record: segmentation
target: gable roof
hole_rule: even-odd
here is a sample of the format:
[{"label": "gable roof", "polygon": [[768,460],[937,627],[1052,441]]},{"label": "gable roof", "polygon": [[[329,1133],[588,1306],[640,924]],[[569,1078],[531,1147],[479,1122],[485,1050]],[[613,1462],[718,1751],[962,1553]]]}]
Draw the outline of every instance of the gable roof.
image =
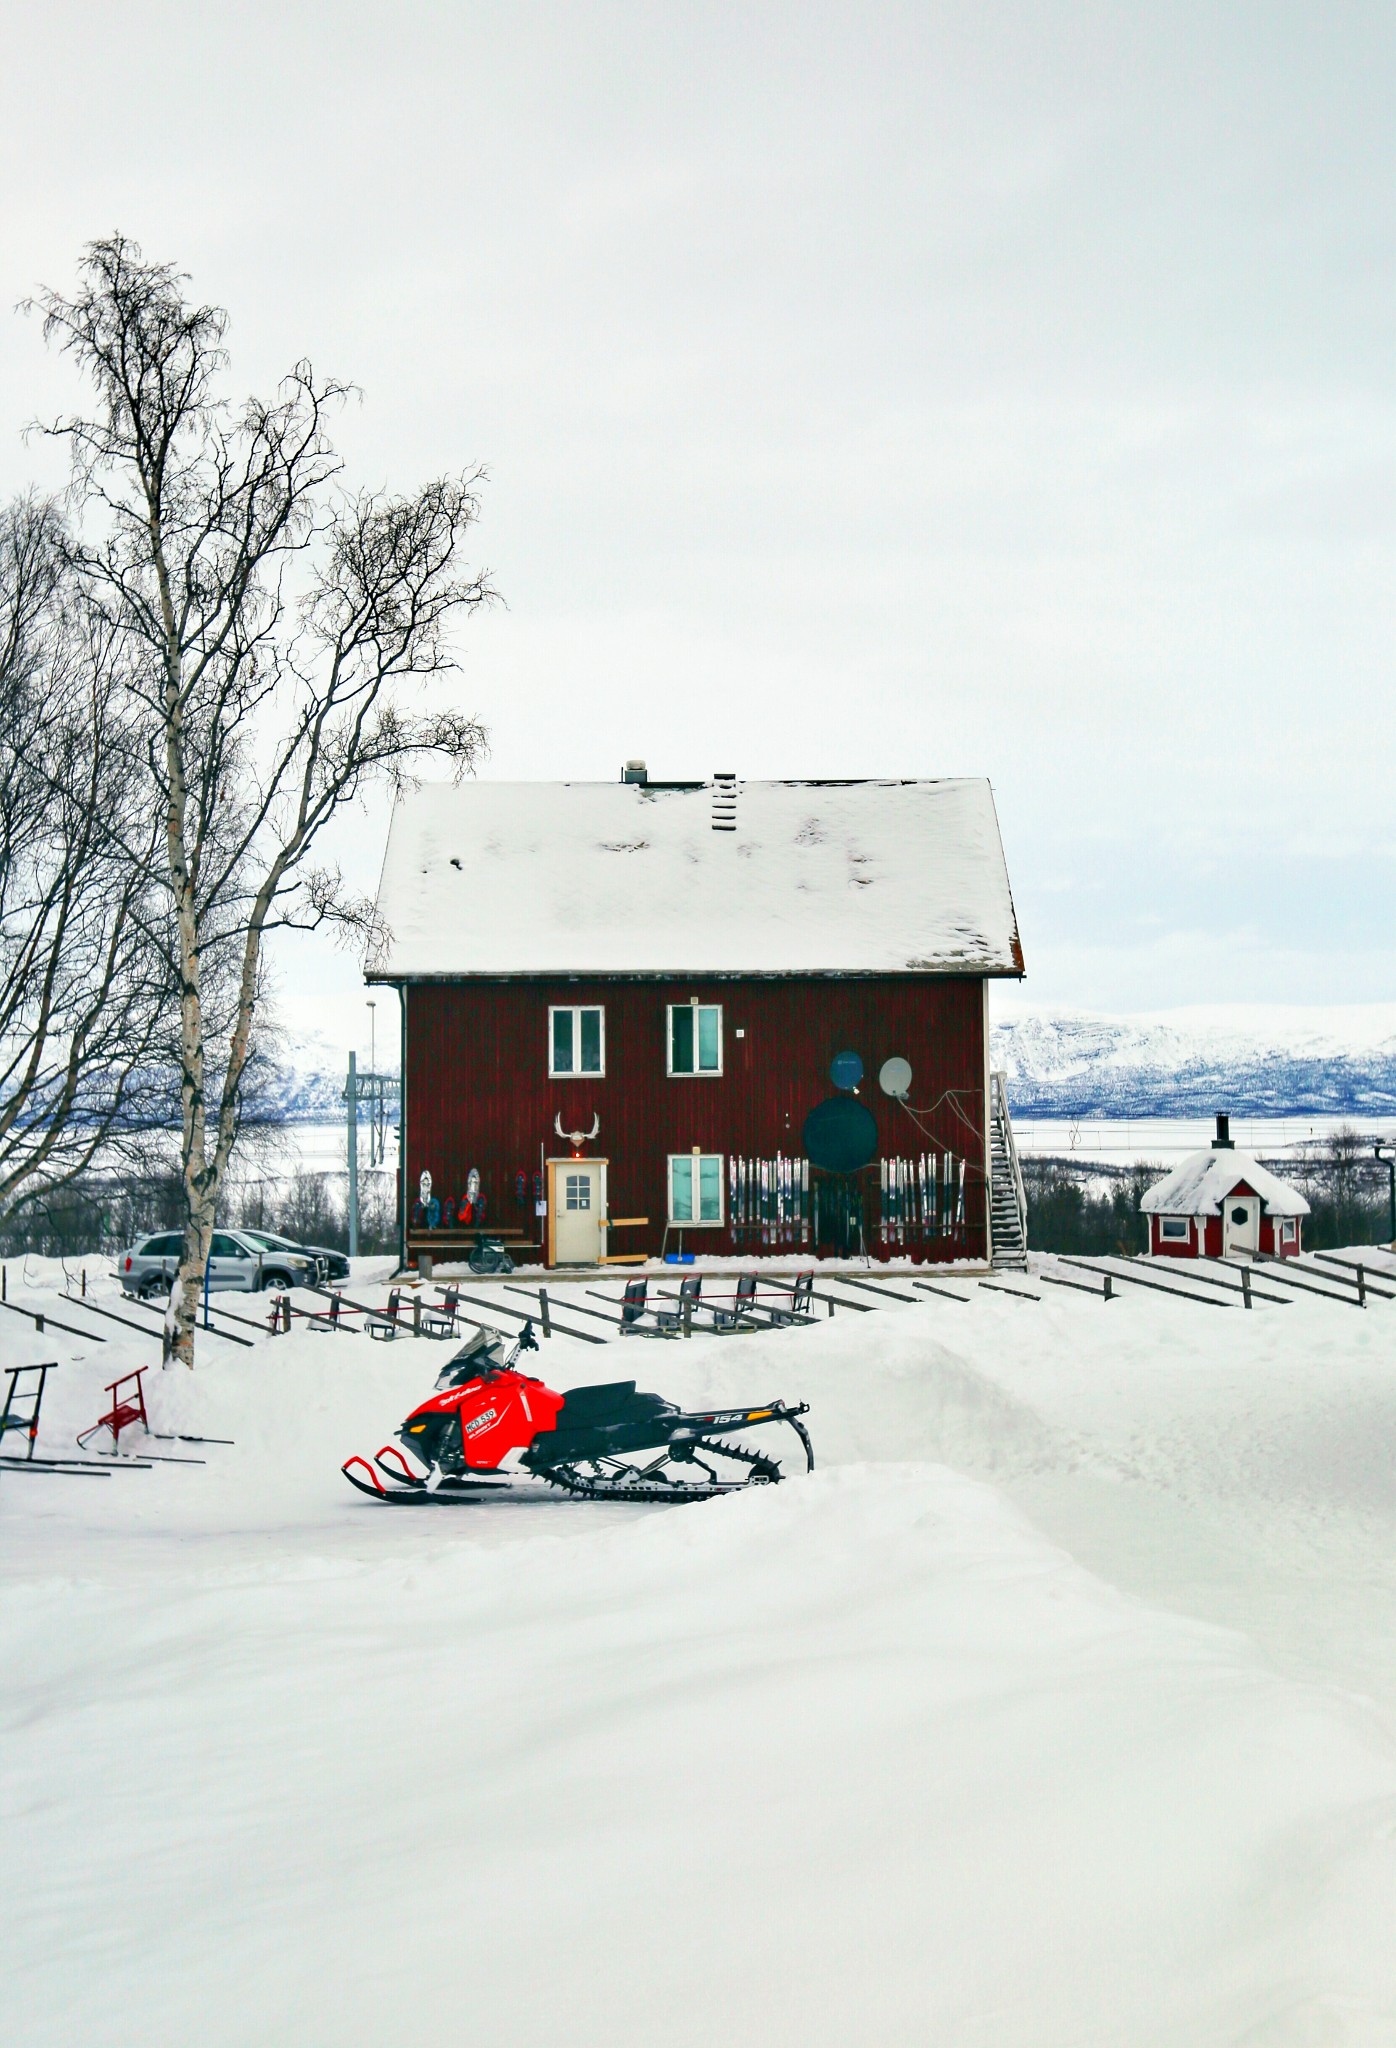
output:
[{"label": "gable roof", "polygon": [[423,786],[400,796],[392,818],[378,900],[383,939],[368,964],[369,979],[584,973],[961,973],[1020,975],[1021,949],[990,784],[984,779],[830,782],[767,781],[735,784],[735,830],[714,829],[714,787],[708,784],[508,783],[481,781]]},{"label": "gable roof", "polygon": [[1261,1199],[1264,1213],[1274,1216],[1303,1216],[1310,1213],[1310,1206],[1298,1191],[1266,1170],[1248,1153],[1232,1148],[1213,1149],[1192,1154],[1179,1167],[1145,1193],[1140,1203],[1142,1213],[1174,1216],[1219,1214],[1220,1206],[1242,1181]]}]

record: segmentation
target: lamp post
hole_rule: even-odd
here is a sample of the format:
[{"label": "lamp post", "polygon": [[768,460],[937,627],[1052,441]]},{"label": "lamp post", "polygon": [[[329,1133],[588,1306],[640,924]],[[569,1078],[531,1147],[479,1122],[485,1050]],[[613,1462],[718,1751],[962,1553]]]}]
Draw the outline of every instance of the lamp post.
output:
[{"label": "lamp post", "polygon": [[348,1068],[345,1096],[347,1107],[348,1224],[348,1253],[351,1261],[358,1256],[359,1220],[358,1157],[357,1141],[358,1133],[358,1096],[355,1052],[351,1050],[348,1055]]},{"label": "lamp post", "polygon": [[1390,1222],[1392,1248],[1396,1251],[1396,1155],[1383,1151],[1387,1141],[1378,1141],[1374,1146],[1374,1157],[1388,1168],[1389,1182]]},{"label": "lamp post", "polygon": [[382,1091],[377,1079],[376,1060],[376,1036],[375,999],[369,998],[366,1003],[370,1013],[370,1061],[369,1080],[371,1093],[370,1100],[370,1167],[382,1163],[383,1150],[381,1128]]}]

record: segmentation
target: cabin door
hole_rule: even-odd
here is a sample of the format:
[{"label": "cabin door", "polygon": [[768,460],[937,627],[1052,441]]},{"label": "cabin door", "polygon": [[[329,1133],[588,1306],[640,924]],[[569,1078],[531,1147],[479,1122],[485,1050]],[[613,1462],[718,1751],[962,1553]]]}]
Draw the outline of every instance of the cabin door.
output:
[{"label": "cabin door", "polygon": [[595,1264],[606,1249],[605,1222],[606,1162],[579,1158],[550,1162],[550,1263],[557,1265]]},{"label": "cabin door", "polygon": [[1261,1204],[1258,1197],[1232,1195],[1225,1200],[1223,1242],[1224,1256],[1236,1252],[1259,1253],[1259,1229]]}]

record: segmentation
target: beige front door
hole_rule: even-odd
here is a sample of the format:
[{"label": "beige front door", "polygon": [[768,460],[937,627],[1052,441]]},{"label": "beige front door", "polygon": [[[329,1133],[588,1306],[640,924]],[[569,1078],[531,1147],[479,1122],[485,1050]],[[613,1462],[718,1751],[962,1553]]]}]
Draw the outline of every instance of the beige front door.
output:
[{"label": "beige front door", "polygon": [[604,1160],[569,1159],[550,1162],[550,1221],[551,1263],[559,1265],[595,1264],[606,1250],[605,1211],[606,1171]]},{"label": "beige front door", "polygon": [[1223,1238],[1224,1254],[1241,1251],[1259,1253],[1259,1228],[1261,1204],[1258,1197],[1233,1195],[1227,1197],[1223,1206],[1224,1225]]}]

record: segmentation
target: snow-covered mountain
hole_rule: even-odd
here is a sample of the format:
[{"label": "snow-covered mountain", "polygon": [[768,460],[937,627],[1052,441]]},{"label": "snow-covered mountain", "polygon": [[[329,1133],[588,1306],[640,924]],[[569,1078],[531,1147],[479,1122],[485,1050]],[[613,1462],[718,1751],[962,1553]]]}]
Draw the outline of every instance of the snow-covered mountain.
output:
[{"label": "snow-covered mountain", "polygon": [[1062,1011],[1010,1014],[992,1024],[992,1064],[1008,1073],[1014,1115],[1052,1117],[1100,1116],[1125,1118],[1207,1116],[1219,1108],[1241,1116],[1284,1116],[1304,1113],[1370,1116],[1396,1112],[1396,1005],[1367,1005],[1344,1008],[1200,1008],[1125,1017]]},{"label": "snow-covered mountain", "polygon": [[[1348,1115],[1388,1117],[1396,1113],[1396,1004],[1340,1008],[1275,1008],[1183,1009],[1151,1015],[1114,1016],[1067,1011],[1009,1013],[992,1026],[992,1064],[1008,1073],[1014,1115],[1049,1117],[1208,1117],[1219,1108],[1238,1116]],[[331,1124],[343,1121],[345,1059],[320,1038],[300,1043],[273,1069],[260,1095],[264,1115],[289,1124]]]}]

